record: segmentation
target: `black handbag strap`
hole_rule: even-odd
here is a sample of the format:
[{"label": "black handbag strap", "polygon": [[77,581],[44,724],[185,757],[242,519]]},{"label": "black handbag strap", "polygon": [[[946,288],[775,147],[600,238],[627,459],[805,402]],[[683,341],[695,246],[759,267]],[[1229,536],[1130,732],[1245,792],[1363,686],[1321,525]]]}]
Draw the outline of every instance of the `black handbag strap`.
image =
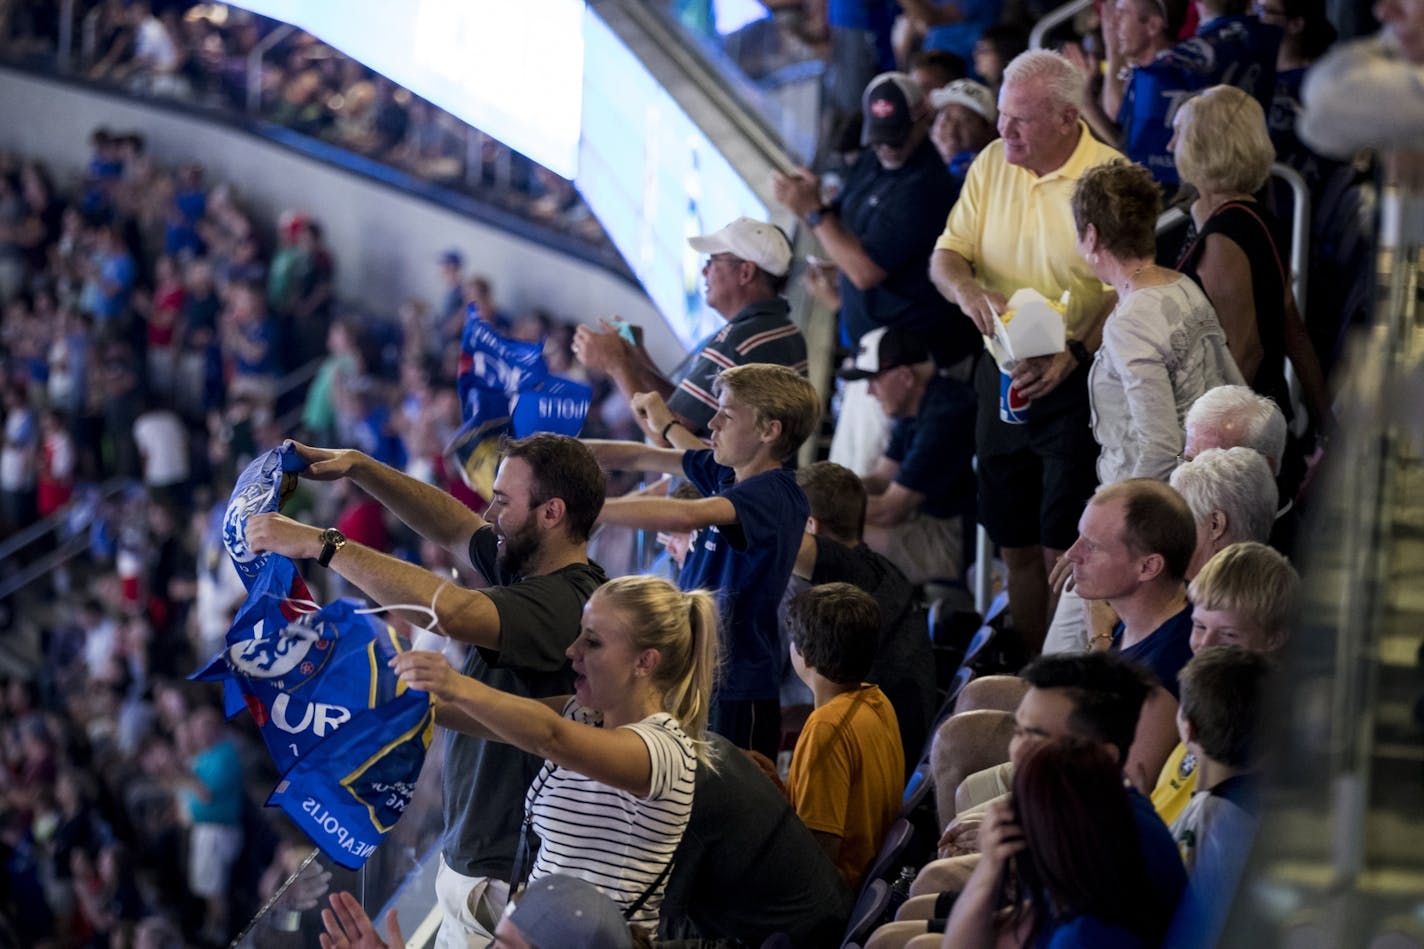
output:
[{"label": "black handbag strap", "polygon": [[[532,868],[530,840],[533,818],[532,808],[526,808],[525,816],[521,826],[519,842],[511,874],[510,889],[511,894],[518,893],[527,882],[527,877]],[[660,872],[636,900],[622,911],[624,919],[632,919],[669,875],[676,856],[675,851]],[[534,789],[531,800],[536,800],[549,779],[559,767],[551,762],[549,768],[542,772],[538,786]]]},{"label": "black handbag strap", "polygon": [[531,797],[531,806],[526,808],[524,818],[520,829],[519,840],[510,880],[510,892],[515,893],[526,883],[528,875],[532,868],[530,856],[530,839],[533,819],[532,808],[532,801],[536,800],[551,776],[559,767],[550,761],[548,770],[541,773],[539,782]]}]

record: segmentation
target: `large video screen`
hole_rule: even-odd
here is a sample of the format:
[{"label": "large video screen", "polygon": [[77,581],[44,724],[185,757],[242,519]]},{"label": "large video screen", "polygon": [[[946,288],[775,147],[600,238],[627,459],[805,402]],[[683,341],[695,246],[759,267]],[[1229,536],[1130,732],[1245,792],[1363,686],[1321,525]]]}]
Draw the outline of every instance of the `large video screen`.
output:
[{"label": "large video screen", "polygon": [[239,7],[297,26],[564,177],[576,177],[583,71],[583,0],[373,0],[240,0]]},{"label": "large video screen", "polygon": [[[704,307],[700,257],[687,247],[686,237],[718,229],[740,215],[768,219],[768,211],[716,147],[584,0],[520,0],[519,4],[481,0],[242,0],[240,6],[300,27],[559,174],[572,179],[682,345],[689,347],[720,325],[720,316]],[[745,2],[720,11],[743,23],[756,12]]]}]

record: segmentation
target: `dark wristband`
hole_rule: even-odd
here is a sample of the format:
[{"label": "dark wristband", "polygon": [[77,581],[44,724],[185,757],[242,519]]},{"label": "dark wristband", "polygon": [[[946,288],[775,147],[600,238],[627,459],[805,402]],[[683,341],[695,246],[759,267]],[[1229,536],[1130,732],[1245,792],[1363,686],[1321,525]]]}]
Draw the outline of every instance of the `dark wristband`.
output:
[{"label": "dark wristband", "polygon": [[662,429],[659,436],[662,441],[670,443],[667,436],[673,426],[680,424],[678,419],[674,418],[667,423]]}]

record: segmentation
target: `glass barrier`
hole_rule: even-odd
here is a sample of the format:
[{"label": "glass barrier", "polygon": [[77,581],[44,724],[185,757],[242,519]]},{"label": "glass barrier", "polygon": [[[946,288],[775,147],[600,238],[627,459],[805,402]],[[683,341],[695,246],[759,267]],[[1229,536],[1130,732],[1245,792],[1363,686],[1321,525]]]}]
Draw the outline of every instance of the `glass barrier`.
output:
[{"label": "glass barrier", "polygon": [[824,55],[829,42],[823,24],[817,24],[799,5],[767,6],[755,0],[663,0],[652,5],[675,27],[675,31],[748,110],[775,133],[788,153],[799,163],[808,165],[816,151],[821,81],[825,68]]},{"label": "glass barrier", "polygon": [[1424,390],[1424,155],[1388,157],[1377,265],[1379,303],[1371,330],[1357,338],[1350,364],[1337,377],[1350,380],[1340,399],[1341,419],[1316,504],[1314,538],[1330,540],[1303,552],[1306,583],[1299,626],[1283,664],[1280,691],[1265,728],[1273,741],[1258,841],[1221,945],[1260,947],[1416,947],[1424,945],[1424,811],[1424,741],[1424,468],[1424,429],[1419,408]]},{"label": "glass barrier", "polygon": [[443,820],[441,801],[441,776],[443,769],[443,733],[438,731],[428,753],[415,792],[405,813],[358,872],[344,869],[315,849],[293,848],[289,874],[253,918],[234,938],[232,945],[240,949],[317,949],[323,928],[321,910],[329,907],[328,895],[342,890],[352,893],[384,934],[383,913],[396,907],[403,936],[409,944],[424,944],[414,937],[432,930],[428,918],[435,905],[435,873],[438,868]]}]

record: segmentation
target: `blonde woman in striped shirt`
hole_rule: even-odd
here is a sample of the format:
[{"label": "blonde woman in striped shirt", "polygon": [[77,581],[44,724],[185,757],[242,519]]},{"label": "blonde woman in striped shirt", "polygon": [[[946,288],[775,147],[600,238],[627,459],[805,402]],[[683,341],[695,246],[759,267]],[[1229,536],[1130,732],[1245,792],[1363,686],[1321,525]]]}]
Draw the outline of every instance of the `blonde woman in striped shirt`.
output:
[{"label": "blonde woman in striped shirt", "polygon": [[606,583],[587,601],[579,637],[567,651],[576,677],[574,696],[535,700],[504,693],[457,673],[439,653],[414,651],[401,654],[391,663],[409,686],[427,691],[446,709],[465,719],[460,730],[509,743],[547,760],[526,796],[525,835],[535,834],[541,843],[528,874],[530,881],[555,872],[587,879],[619,904],[629,921],[655,927],[671,861],[690,817],[696,767],[706,764],[704,737],[718,651],[716,607],[705,591],[682,592],[666,581],[655,577],[624,577]]}]

